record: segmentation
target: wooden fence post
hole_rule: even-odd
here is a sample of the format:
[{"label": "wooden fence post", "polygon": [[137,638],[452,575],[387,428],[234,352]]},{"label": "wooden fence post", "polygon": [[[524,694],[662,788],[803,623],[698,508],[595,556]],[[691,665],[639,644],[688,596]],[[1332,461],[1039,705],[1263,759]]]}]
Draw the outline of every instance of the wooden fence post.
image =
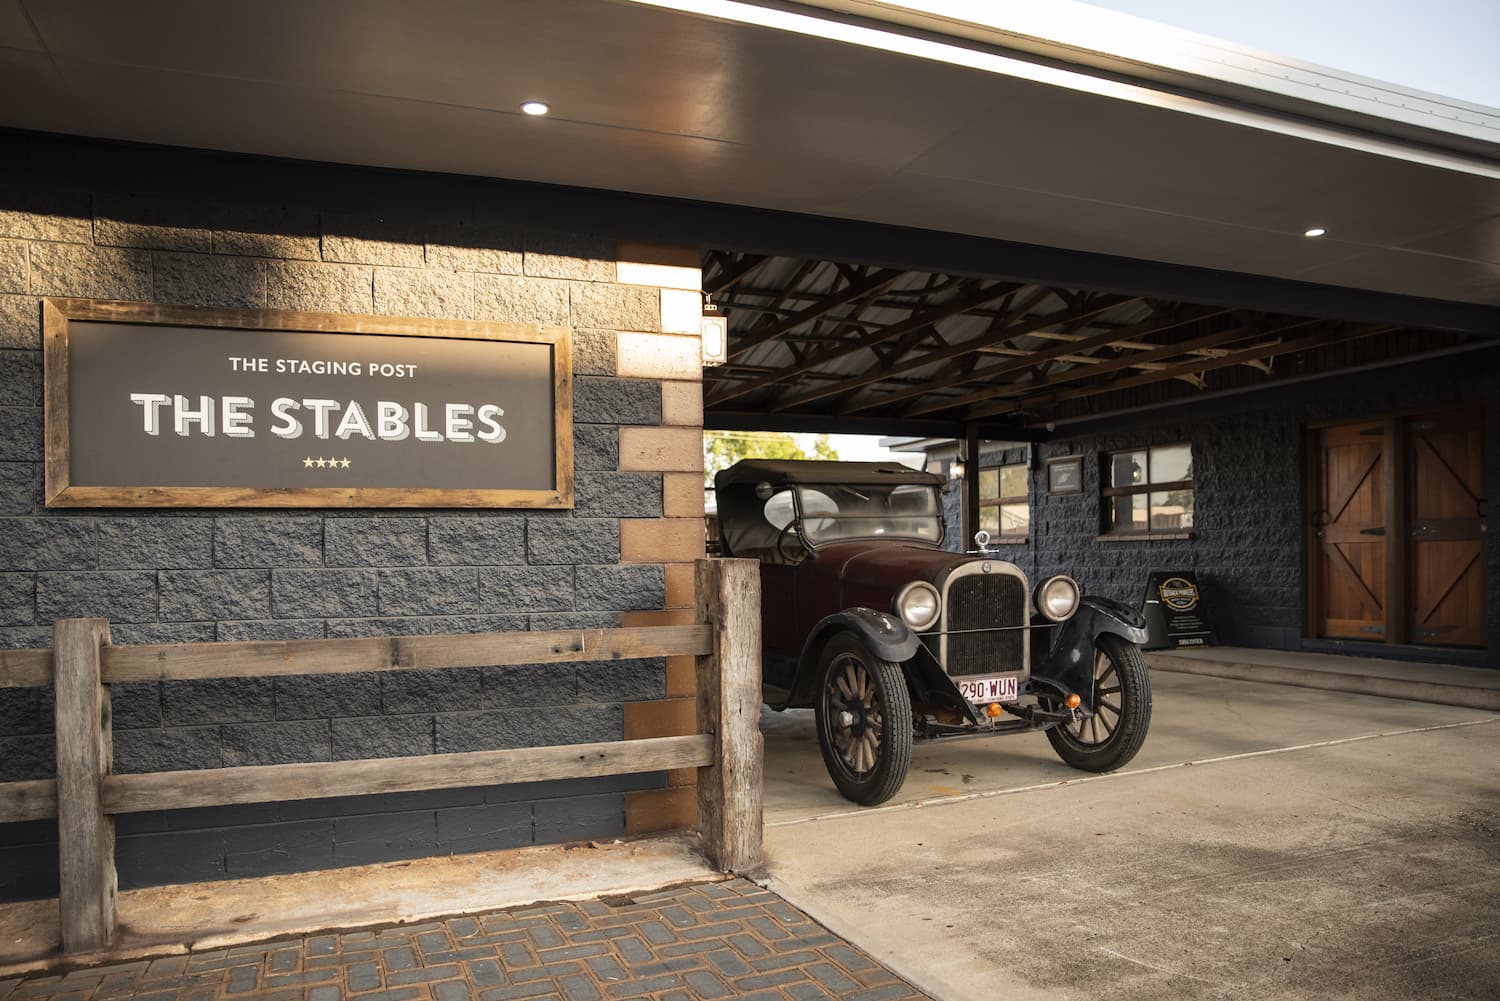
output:
[{"label": "wooden fence post", "polygon": [[697,617],[713,629],[712,651],[697,660],[697,716],[699,732],[715,736],[715,765],[699,768],[697,790],[700,833],[708,859],[719,871],[745,873],[763,864],[763,754],[759,726],[761,693],[759,561],[742,559],[698,560],[696,567]]},{"label": "wooden fence post", "polygon": [[108,621],[101,619],[69,619],[55,622],[53,639],[60,891],[59,898],[62,946],[65,953],[93,951],[107,947],[115,932],[116,874],[114,855],[114,819],[103,811],[101,784],[112,768],[112,727],[109,689],[101,682],[101,646],[109,642]]}]

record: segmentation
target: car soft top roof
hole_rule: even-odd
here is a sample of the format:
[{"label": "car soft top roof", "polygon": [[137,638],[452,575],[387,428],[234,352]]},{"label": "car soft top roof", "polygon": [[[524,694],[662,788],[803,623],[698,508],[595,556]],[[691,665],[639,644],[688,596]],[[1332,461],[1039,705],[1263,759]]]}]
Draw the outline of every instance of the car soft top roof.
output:
[{"label": "car soft top roof", "polygon": [[883,484],[911,484],[942,485],[943,479],[937,475],[910,468],[896,462],[856,462],[852,461],[748,459],[742,460],[715,475],[716,488],[737,484],[767,482],[776,487],[794,484],[843,484],[860,485]]}]

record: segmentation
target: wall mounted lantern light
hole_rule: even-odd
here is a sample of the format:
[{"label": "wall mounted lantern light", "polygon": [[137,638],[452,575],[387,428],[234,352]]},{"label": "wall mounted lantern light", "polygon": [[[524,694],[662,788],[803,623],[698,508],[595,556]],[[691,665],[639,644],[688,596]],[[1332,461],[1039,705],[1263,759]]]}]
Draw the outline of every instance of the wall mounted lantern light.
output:
[{"label": "wall mounted lantern light", "polygon": [[956,460],[951,463],[950,469],[952,477],[956,479],[963,479],[965,474],[965,463],[961,460]]},{"label": "wall mounted lantern light", "polygon": [[705,293],[701,324],[702,360],[704,366],[715,366],[723,364],[727,361],[727,316]]}]

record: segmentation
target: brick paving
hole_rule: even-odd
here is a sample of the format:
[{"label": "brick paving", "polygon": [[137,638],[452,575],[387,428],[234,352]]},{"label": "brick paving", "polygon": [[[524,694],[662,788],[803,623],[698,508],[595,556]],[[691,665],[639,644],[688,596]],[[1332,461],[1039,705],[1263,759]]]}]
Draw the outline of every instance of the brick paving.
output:
[{"label": "brick paving", "polygon": [[927,997],[772,893],[741,879],[669,890],[616,905],[598,901],[552,904],[373,931],[327,934],[0,982],[0,1001],[489,1001],[621,1001],[650,998],[654,1001],[826,1001],[921,1001]]}]

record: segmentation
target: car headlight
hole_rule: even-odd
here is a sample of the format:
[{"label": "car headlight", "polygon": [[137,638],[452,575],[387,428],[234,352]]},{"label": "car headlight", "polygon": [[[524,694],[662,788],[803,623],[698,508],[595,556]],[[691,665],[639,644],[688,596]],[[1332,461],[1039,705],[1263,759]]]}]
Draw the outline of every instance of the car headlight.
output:
[{"label": "car headlight", "polygon": [[1069,618],[1078,610],[1080,598],[1079,586],[1069,576],[1059,575],[1050,578],[1038,585],[1034,593],[1034,605],[1043,616],[1052,621],[1060,622]]},{"label": "car headlight", "polygon": [[914,581],[905,586],[898,594],[895,601],[895,610],[905,624],[912,629],[920,631],[928,628],[936,622],[941,613],[941,599],[935,587],[924,581]]}]

